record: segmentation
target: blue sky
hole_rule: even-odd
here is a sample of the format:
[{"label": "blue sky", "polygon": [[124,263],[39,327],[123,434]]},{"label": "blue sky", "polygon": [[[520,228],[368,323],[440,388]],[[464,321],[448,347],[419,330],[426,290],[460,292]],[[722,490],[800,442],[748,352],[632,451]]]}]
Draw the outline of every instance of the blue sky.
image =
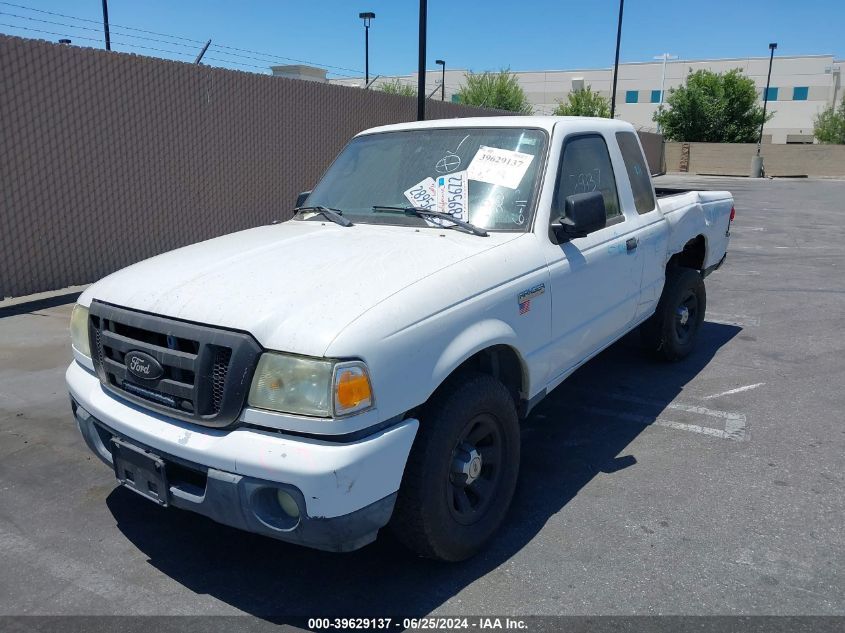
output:
[{"label": "blue sky", "polygon": [[[371,10],[377,14],[370,32],[370,74],[407,74],[417,67],[418,2],[414,0],[315,0],[308,2],[281,0],[108,0],[114,49],[190,61],[208,37],[213,40],[208,63],[259,72],[271,64],[270,57],[286,64],[296,60],[333,67],[336,76],[363,73],[363,27],[357,13]],[[530,0],[519,2],[500,0],[429,0],[428,68],[433,68],[435,58],[445,58],[448,68],[533,70],[606,67],[613,64],[618,0]],[[685,59],[756,56],[766,56],[769,41],[778,41],[778,55],[829,54],[845,57],[842,27],[845,22],[845,3],[841,0],[717,0],[682,1],[627,0],[620,61],[646,61],[665,51]],[[77,45],[101,46],[101,0],[1,0],[0,5],[0,33],[55,40],[60,36],[20,28],[24,27],[70,36]],[[121,28],[131,27],[168,35],[164,37]],[[63,14],[67,17],[39,13],[31,9]]]}]

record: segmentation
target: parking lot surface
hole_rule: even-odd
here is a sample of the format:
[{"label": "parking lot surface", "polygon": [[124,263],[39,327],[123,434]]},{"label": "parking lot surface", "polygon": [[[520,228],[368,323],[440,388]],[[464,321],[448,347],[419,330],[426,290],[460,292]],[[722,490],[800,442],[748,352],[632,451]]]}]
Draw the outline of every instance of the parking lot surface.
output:
[{"label": "parking lot surface", "polygon": [[320,615],[529,614],[845,614],[845,251],[845,181],[662,177],[658,185],[732,190],[738,213],[726,265],[707,279],[708,311],[696,352],[683,362],[667,365],[644,356],[632,334],[586,365],[536,409],[524,427],[520,481],[508,522],[486,551],[466,563],[449,565],[413,558],[384,533],[376,543],[355,553],[330,555],[235,531],[184,511],[162,509],[115,485],[113,474],[88,452],[73,422],[63,377],[70,355],[68,325],[71,305],[0,309],[0,614],[252,614],[279,618]]}]

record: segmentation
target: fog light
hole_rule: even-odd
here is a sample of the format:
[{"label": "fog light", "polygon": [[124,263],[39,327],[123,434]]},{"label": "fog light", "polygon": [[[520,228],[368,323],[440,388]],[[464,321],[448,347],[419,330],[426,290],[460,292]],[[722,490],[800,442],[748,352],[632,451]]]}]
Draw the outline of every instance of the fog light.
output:
[{"label": "fog light", "polygon": [[277,500],[283,512],[289,517],[295,519],[299,517],[300,512],[297,504],[293,497],[286,491],[279,489],[277,492]]}]

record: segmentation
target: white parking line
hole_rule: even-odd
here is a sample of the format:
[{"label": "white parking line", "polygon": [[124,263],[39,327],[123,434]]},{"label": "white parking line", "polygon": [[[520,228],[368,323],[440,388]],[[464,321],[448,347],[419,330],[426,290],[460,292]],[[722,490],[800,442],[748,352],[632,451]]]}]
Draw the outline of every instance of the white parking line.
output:
[{"label": "white parking line", "polygon": [[758,383],[744,386],[729,390],[715,394],[709,395],[702,398],[704,400],[712,399],[717,398],[723,396],[739,393],[751,390],[761,386],[765,385],[765,382]]},{"label": "white parking line", "polygon": [[622,412],[596,407],[581,405],[578,408],[586,412],[604,416],[617,418],[647,426],[655,425],[702,434],[721,439],[739,439],[733,437],[725,430],[685,423],[677,422],[660,417],[656,418],[624,412]]},{"label": "white parking line", "polygon": [[760,326],[760,317],[747,315],[729,314],[714,312],[708,312],[705,317],[706,321],[719,324],[742,326]]},{"label": "white parking line", "polygon": [[673,402],[666,404],[662,402],[625,394],[588,392],[582,392],[600,398],[613,400],[632,405],[644,405],[685,412],[724,420],[724,429],[714,428],[709,426],[676,421],[668,419],[660,415],[648,415],[616,410],[584,404],[575,404],[576,408],[591,413],[646,425],[654,425],[686,431],[726,440],[741,441],[746,440],[746,417],[743,413],[717,410],[699,406]]}]

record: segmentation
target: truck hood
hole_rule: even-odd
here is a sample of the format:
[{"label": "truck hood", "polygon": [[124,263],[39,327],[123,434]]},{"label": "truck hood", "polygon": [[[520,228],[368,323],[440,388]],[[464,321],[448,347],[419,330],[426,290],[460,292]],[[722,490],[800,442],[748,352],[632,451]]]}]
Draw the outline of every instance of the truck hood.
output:
[{"label": "truck hood", "polygon": [[486,239],[454,230],[360,224],[345,228],[327,222],[293,220],[280,224],[255,228],[198,243],[145,260],[106,277],[85,291],[79,301],[86,306],[94,299],[163,316],[250,332],[265,348],[322,357],[332,340],[351,322],[392,295],[441,270],[455,266],[455,276],[461,274],[457,263],[515,239],[522,234],[492,233]]}]

